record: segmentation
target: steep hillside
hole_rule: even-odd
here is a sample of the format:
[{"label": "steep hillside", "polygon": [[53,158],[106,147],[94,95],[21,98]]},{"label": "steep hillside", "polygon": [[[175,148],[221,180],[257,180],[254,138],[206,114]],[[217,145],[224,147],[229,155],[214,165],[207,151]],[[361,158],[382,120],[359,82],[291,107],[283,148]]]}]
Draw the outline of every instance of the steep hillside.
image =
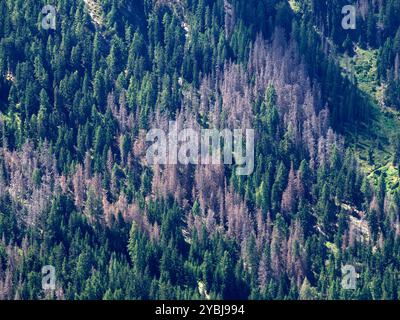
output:
[{"label": "steep hillside", "polygon": [[398,139],[400,124],[400,112],[386,105],[383,98],[385,84],[380,84],[378,80],[377,65],[377,50],[366,50],[356,47],[355,54],[352,58],[343,58],[342,65],[347,72],[354,75],[354,80],[359,88],[363,91],[368,98],[372,112],[371,114],[372,122],[370,126],[362,125],[355,130],[351,128],[348,129],[347,134],[349,138],[348,142],[354,146],[356,153],[361,164],[367,175],[377,184],[379,176],[383,174],[391,191],[397,190],[399,183],[400,173],[395,159],[396,147],[396,139]]},{"label": "steep hillside", "polygon": [[[399,0],[359,1],[359,28],[345,32],[341,27],[343,0],[188,0],[184,1],[128,0],[56,0],[56,29],[42,28],[44,0],[2,0],[0,10],[0,299],[268,299],[398,299],[400,295],[400,193],[399,176],[400,152],[399,116],[397,102],[399,38]],[[343,282],[343,265],[355,271],[356,287],[350,290]],[[42,285],[42,268],[56,271],[55,287]]]}]

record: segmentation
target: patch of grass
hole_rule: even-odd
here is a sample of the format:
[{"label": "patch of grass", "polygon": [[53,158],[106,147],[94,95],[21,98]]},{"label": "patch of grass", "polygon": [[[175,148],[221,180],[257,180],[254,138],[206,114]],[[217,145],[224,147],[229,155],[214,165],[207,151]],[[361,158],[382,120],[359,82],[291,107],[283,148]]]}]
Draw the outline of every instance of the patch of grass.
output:
[{"label": "patch of grass", "polygon": [[393,149],[391,145],[391,138],[400,127],[400,112],[386,107],[382,102],[382,94],[384,87],[379,84],[377,73],[377,50],[367,50],[356,47],[354,57],[342,56],[340,62],[344,75],[350,78],[366,96],[371,108],[371,124],[367,125],[360,125],[355,128],[349,128],[346,132],[347,139],[349,146],[353,148],[354,152],[360,163],[361,167],[370,179],[376,183],[378,178],[381,174],[385,174],[386,178],[386,183],[391,191],[398,187],[400,182],[398,169],[393,164]]},{"label": "patch of grass", "polygon": [[325,245],[335,256],[338,256],[339,251],[337,247],[334,243],[328,242],[326,242]]},{"label": "patch of grass", "polygon": [[297,0],[289,0],[289,4],[292,10],[296,13],[300,12],[301,9],[299,5],[296,1]]}]

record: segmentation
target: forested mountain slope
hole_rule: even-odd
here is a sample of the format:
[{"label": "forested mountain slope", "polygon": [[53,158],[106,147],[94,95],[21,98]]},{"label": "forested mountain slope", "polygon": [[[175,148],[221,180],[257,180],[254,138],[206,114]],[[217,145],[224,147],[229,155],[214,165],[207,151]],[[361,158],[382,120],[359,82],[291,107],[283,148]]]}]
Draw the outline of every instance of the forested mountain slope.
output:
[{"label": "forested mountain slope", "polygon": [[[400,138],[387,124],[397,131],[396,109],[400,108],[399,98],[400,0],[360,1],[359,27],[351,31],[340,30],[344,1],[214,0],[56,0],[56,30],[41,29],[43,0],[1,0],[0,9],[0,299],[398,299],[400,295],[400,188],[399,184]],[[255,171],[247,176],[237,175],[236,165],[150,165],[146,163],[146,132],[155,128],[166,130],[173,119],[180,128],[255,129]],[[48,264],[56,267],[56,290],[43,291],[41,269]],[[352,264],[358,274],[354,291],[343,288],[341,267]],[[376,54],[376,70],[368,73],[372,64],[364,61],[357,50]],[[382,161],[390,170],[373,170],[365,157],[372,154],[377,167]],[[388,154],[379,158],[383,148]],[[379,131],[383,139],[372,135]]]}]

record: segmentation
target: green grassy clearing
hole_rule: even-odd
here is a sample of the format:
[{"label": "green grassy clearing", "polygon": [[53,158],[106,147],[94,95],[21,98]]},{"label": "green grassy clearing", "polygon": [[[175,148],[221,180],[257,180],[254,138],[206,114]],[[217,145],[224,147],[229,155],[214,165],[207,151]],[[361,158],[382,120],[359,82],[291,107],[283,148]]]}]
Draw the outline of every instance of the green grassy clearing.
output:
[{"label": "green grassy clearing", "polygon": [[372,123],[368,125],[362,124],[355,128],[349,128],[346,132],[348,144],[353,148],[354,152],[359,160],[361,167],[372,180],[376,182],[381,173],[385,174],[388,187],[391,191],[399,186],[399,176],[398,169],[392,165],[393,153],[390,141],[393,134],[400,129],[400,112],[384,106],[383,102],[383,86],[380,85],[377,79],[377,50],[366,50],[356,47],[354,57],[341,56],[340,62],[344,75],[354,78],[359,88],[366,96],[371,106]]}]

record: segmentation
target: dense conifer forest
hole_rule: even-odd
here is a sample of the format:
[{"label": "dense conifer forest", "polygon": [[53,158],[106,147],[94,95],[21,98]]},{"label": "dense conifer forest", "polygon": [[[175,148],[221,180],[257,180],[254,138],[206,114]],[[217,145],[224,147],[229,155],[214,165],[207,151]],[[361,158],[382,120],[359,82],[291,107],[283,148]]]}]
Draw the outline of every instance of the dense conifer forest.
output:
[{"label": "dense conifer forest", "polygon": [[[398,300],[400,291],[400,0],[53,0],[0,0],[0,300],[19,299],[252,299],[256,300],[339,299]],[[167,129],[171,120],[180,128],[254,129],[254,171],[248,175],[237,175],[236,165],[150,164],[146,163],[146,133],[153,128]],[[356,29],[342,29],[342,8],[351,2],[356,8]],[[55,290],[43,290],[42,267],[55,266]],[[43,6],[55,6],[55,28],[43,28]],[[343,285],[343,266],[355,267],[355,287],[350,289]]]}]

